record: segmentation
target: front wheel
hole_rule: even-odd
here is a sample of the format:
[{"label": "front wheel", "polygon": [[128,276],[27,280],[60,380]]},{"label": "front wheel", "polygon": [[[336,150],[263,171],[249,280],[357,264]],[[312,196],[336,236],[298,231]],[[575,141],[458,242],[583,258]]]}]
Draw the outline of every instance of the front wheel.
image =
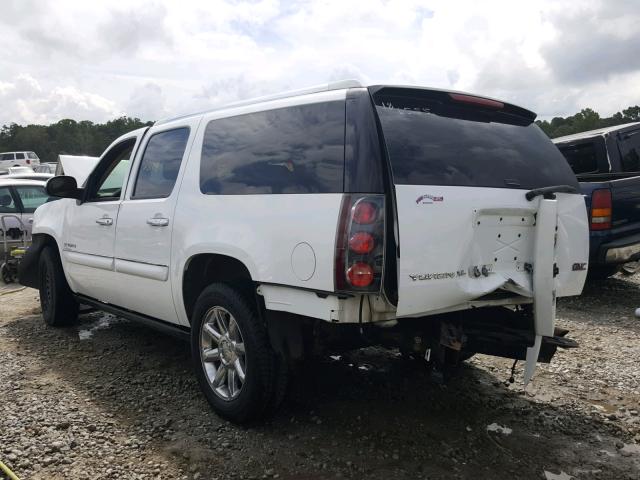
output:
[{"label": "front wheel", "polygon": [[66,280],[59,257],[56,250],[50,246],[43,249],[39,262],[39,293],[43,319],[48,325],[56,327],[69,325],[75,322],[78,316],[78,305]]},{"label": "front wheel", "polygon": [[221,416],[238,423],[248,422],[266,414],[277,386],[277,364],[275,354],[271,348],[265,326],[257,314],[255,306],[236,290],[224,284],[212,284],[203,291],[196,302],[192,319],[191,332],[191,346],[193,363],[200,386],[205,396],[215,411]]}]

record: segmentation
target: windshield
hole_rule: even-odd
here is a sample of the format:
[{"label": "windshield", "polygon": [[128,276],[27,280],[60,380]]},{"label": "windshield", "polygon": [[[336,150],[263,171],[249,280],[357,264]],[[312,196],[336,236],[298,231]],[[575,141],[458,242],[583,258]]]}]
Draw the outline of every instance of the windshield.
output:
[{"label": "windshield", "polygon": [[577,180],[565,160],[549,139],[535,124],[500,113],[496,113],[451,107],[438,102],[419,100],[412,104],[411,99],[403,98],[401,102],[394,103],[392,99],[376,99],[376,107],[380,120],[392,169],[395,184],[463,186],[530,189],[563,184],[577,186]]}]

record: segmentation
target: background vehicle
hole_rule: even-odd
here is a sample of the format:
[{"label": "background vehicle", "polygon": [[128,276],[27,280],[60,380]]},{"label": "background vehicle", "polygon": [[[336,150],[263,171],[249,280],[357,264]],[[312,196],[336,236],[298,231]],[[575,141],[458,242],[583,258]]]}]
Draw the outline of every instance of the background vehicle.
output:
[{"label": "background vehicle", "polygon": [[[8,177],[0,177],[0,215],[15,215],[19,217],[28,237],[31,233],[34,212],[41,205],[55,199],[45,192],[45,182],[29,180],[6,178]],[[8,216],[6,220],[7,227],[7,231],[0,229],[0,236],[8,236],[14,241],[21,240],[22,236],[20,232],[22,228],[19,222]]]},{"label": "background vehicle", "polygon": [[292,366],[323,348],[334,351],[369,345],[396,346],[409,355],[430,360],[438,378],[448,367],[476,352],[526,360],[525,383],[531,378],[537,361],[549,361],[558,347],[576,346],[555,328],[555,298],[580,294],[586,275],[588,248],[586,209],[573,172],[534,122],[535,115],[525,109],[486,98],[429,89],[386,86],[363,87],[355,82],[341,82],[317,88],[245,102],[210,112],[163,121],[120,137],[107,149],[81,188],[73,177],[59,176],[49,180],[46,190],[65,199],[37,209],[33,243],[20,268],[20,282],[39,289],[44,320],[53,326],[73,322],[79,301],[189,338],[198,379],[206,397],[218,413],[238,422],[264,415],[280,404]]},{"label": "background vehicle", "polygon": [[623,125],[556,138],[553,141],[568,161],[580,183],[580,188],[585,197],[590,219],[590,276],[601,279],[617,272],[624,263],[640,259],[640,122]]},{"label": "background vehicle", "polygon": [[39,173],[55,174],[58,164],[53,162],[49,162],[45,163],[42,163],[38,165],[33,166],[33,168],[34,172]]},{"label": "background vehicle", "polygon": [[18,179],[33,180],[37,180],[45,182],[54,175],[50,173],[38,173],[34,171],[31,167],[10,167],[8,174],[4,175],[0,179]]},{"label": "background vehicle", "polygon": [[8,152],[0,153],[0,172],[7,172],[10,166],[11,167],[39,165],[40,161],[38,157],[34,152],[26,151],[21,151],[19,152]]}]

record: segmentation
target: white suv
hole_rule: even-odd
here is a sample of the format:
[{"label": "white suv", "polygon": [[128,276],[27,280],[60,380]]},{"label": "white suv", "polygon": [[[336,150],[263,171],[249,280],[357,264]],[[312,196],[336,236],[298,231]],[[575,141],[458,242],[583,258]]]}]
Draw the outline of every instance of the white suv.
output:
[{"label": "white suv", "polygon": [[23,151],[19,152],[8,152],[0,153],[0,173],[7,173],[11,167],[32,166],[41,164],[39,158],[34,152],[28,151]]},{"label": "white suv", "polygon": [[22,284],[39,288],[44,321],[55,326],[75,321],[80,302],[190,338],[195,368],[204,394],[217,412],[233,421],[244,421],[270,413],[281,401],[292,366],[308,355],[375,344],[398,348],[405,354],[427,359],[437,374],[476,352],[526,360],[525,381],[530,379],[537,361],[549,361],[558,346],[576,346],[555,325],[555,298],[580,294],[587,271],[588,245],[586,208],[575,178],[561,154],[533,122],[535,114],[516,106],[476,96],[421,88],[361,85],[347,81],[164,121],[119,137],[106,151],[80,189],[72,176],[49,179],[48,193],[65,199],[38,208],[33,228],[34,243],[20,267]]}]

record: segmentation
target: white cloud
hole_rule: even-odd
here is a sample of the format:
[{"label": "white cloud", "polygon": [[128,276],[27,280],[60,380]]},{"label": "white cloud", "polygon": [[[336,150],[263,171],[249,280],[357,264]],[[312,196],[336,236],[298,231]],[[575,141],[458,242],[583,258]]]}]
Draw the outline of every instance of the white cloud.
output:
[{"label": "white cloud", "polygon": [[86,119],[96,121],[103,121],[122,115],[122,111],[118,110],[114,102],[94,93],[80,91],[74,87],[56,87],[48,91],[42,88],[38,81],[27,74],[21,74],[12,82],[1,82],[0,87],[0,104],[4,106],[2,114],[7,118],[7,122],[13,122],[21,124],[47,123],[65,118]]},{"label": "white cloud", "polygon": [[[415,0],[262,0],[247,2],[224,0],[141,1],[115,0],[38,2],[14,0],[3,6],[1,24],[4,44],[13,46],[0,54],[0,123],[36,121],[46,123],[65,117],[100,120],[122,113],[148,119],[198,110],[229,101],[350,77],[369,83],[402,83],[465,90],[513,101],[547,116],[566,115],[590,105],[605,116],[640,101],[640,63],[623,60],[635,56],[637,12],[632,1],[587,0],[581,3],[547,0],[538,2]],[[620,54],[602,61],[609,47],[615,47]],[[595,25],[598,35],[590,35]]]}]

